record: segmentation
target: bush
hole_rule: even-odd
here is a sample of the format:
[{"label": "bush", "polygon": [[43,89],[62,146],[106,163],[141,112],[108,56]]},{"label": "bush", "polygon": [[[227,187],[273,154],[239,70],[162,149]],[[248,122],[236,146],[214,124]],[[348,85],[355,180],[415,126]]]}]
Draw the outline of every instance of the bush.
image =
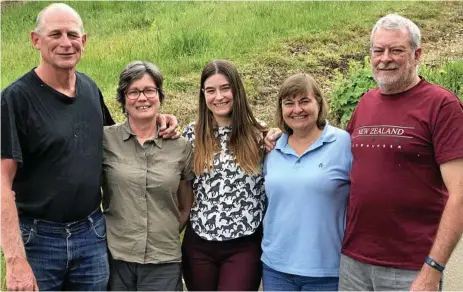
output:
[{"label": "bush", "polygon": [[[361,96],[369,90],[377,86],[371,73],[369,57],[366,57],[363,63],[356,61],[350,61],[348,71],[346,75],[342,74],[339,70],[335,71],[333,80],[331,83],[332,90],[330,108],[331,106],[331,116],[334,120],[333,123],[338,125],[343,128],[346,126]],[[446,62],[440,68],[432,68],[424,65],[420,67],[419,74],[424,77],[427,81],[437,84],[452,91],[463,101],[463,60]]]},{"label": "bush", "polygon": [[334,123],[340,125],[343,129],[346,126],[361,96],[370,89],[376,87],[376,83],[371,73],[369,58],[366,56],[363,63],[353,60],[349,61],[349,68],[346,77],[337,68],[334,73],[334,78],[331,85],[333,89],[331,96],[330,109],[331,107],[331,117],[334,118]]},{"label": "bush", "polygon": [[437,84],[452,91],[463,101],[463,60],[458,60],[460,61],[447,62],[443,64],[440,68],[430,68],[426,66],[422,66],[420,69],[420,75],[424,76],[427,81]]}]

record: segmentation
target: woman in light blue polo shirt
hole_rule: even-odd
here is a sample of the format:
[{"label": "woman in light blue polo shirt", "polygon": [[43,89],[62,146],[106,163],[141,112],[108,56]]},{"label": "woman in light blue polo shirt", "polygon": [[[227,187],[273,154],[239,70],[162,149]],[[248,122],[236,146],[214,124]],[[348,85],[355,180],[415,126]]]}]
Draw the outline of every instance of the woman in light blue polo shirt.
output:
[{"label": "woman in light blue polo shirt", "polygon": [[310,75],[300,73],[289,77],[283,84],[278,94],[277,123],[283,134],[278,140],[274,149],[266,156],[264,166],[265,190],[269,201],[264,219],[264,234],[262,242],[263,282],[264,290],[269,291],[285,290],[290,291],[332,291],[338,289],[339,261],[345,226],[345,213],[350,184],[349,176],[352,160],[350,136],[347,132],[332,126],[325,120],[327,109],[326,103],[317,83]]}]

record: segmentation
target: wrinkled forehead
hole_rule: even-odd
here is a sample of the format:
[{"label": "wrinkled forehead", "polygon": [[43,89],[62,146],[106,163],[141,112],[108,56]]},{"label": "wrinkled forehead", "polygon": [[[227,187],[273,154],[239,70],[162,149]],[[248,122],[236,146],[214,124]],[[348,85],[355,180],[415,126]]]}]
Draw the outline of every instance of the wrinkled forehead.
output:
[{"label": "wrinkled forehead", "polygon": [[386,46],[407,46],[411,43],[411,39],[410,34],[408,30],[404,28],[396,29],[389,29],[381,28],[374,32],[372,40],[372,47],[379,46],[381,47]]},{"label": "wrinkled forehead", "polygon": [[42,16],[38,28],[43,31],[60,30],[73,31],[77,31],[82,33],[82,21],[80,17],[75,13],[69,10],[65,9],[57,8],[58,9],[53,9],[45,12]]}]

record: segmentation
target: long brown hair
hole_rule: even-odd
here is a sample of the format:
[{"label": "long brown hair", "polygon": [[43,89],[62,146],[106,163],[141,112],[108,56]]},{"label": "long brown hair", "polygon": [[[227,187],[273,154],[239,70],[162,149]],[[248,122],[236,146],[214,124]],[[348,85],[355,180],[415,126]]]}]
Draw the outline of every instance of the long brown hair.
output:
[{"label": "long brown hair", "polygon": [[259,174],[261,170],[260,166],[263,156],[263,152],[261,151],[262,139],[261,133],[265,130],[257,121],[254,117],[247,100],[243,84],[236,68],[233,64],[228,61],[222,60],[213,60],[206,65],[203,70],[201,76],[201,81],[199,96],[199,114],[195,126],[194,170],[197,176],[205,171],[210,171],[212,167],[214,153],[220,151],[219,142],[212,132],[215,125],[213,114],[208,108],[205,101],[204,86],[206,80],[213,75],[217,74],[221,74],[225,76],[229,82],[232,90],[233,98],[231,117],[232,132],[228,143],[229,149],[234,153],[235,161],[244,172],[251,174]]}]

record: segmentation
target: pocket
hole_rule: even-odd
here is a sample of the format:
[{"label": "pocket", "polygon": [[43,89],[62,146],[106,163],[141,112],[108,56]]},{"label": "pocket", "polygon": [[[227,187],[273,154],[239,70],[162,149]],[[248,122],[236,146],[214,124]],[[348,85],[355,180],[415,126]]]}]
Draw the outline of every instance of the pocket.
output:
[{"label": "pocket", "polygon": [[101,216],[98,220],[92,223],[93,224],[93,228],[92,229],[95,234],[97,238],[102,239],[106,239],[106,227],[105,220],[103,216]]},{"label": "pocket", "polygon": [[21,235],[23,242],[24,246],[28,245],[31,242],[35,235],[35,232],[33,228],[26,225],[20,224],[20,229]]}]

